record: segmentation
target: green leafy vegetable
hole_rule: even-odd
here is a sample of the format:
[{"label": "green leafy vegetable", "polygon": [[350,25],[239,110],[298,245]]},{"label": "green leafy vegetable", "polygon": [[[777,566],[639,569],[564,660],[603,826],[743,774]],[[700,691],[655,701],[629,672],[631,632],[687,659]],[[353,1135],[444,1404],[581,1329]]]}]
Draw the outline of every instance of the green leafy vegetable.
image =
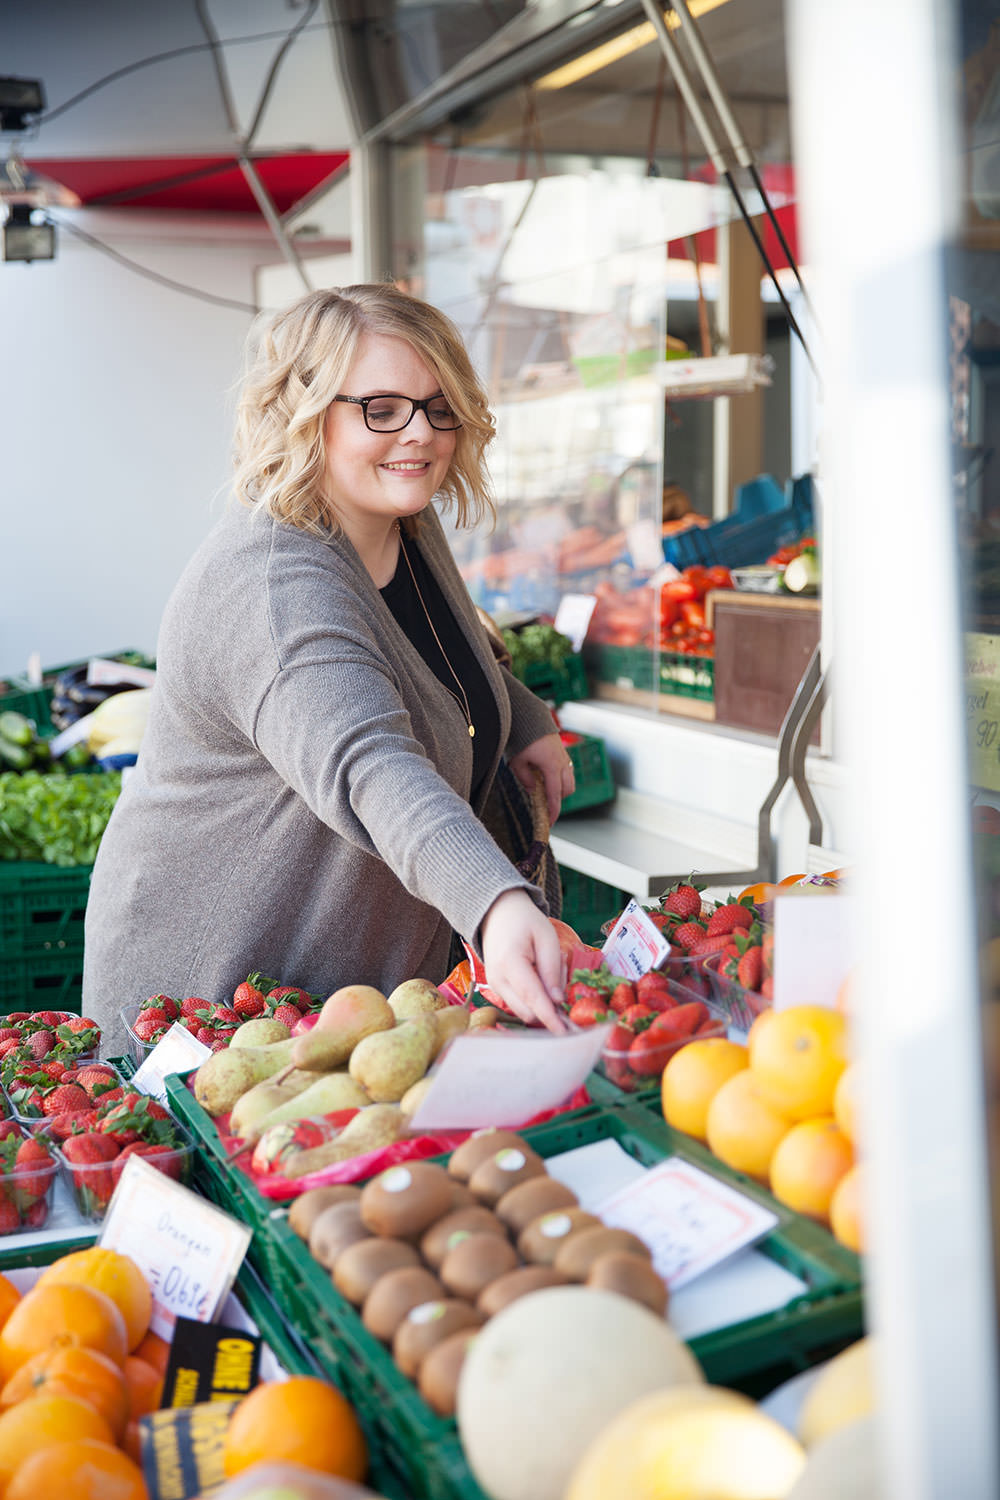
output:
[{"label": "green leafy vegetable", "polygon": [[99,843],[121,789],[121,772],[84,774],[45,773],[32,771],[0,773],[0,860],[35,860],[61,866],[93,863]]},{"label": "green leafy vegetable", "polygon": [[549,624],[538,623],[526,625],[519,630],[504,629],[502,634],[512,659],[512,670],[515,676],[521,676],[526,668],[532,665],[541,664],[557,668],[562,667],[574,650],[570,639]]}]

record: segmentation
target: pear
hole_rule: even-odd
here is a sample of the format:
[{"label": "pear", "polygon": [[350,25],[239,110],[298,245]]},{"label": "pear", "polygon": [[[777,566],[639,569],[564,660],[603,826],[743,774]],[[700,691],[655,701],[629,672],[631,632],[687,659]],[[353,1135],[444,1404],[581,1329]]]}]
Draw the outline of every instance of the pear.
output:
[{"label": "pear", "polygon": [[430,981],[420,978],[415,978],[403,982],[389,994],[388,1003],[398,1021],[433,1014],[447,1003],[443,995]]},{"label": "pear", "polygon": [[257,1141],[263,1132],[273,1126],[351,1109],[360,1109],[372,1102],[363,1087],[344,1071],[332,1071],[318,1075],[313,1083],[290,1098],[285,1098],[267,1115],[257,1118],[250,1129],[241,1133],[245,1145]]},{"label": "pear", "polygon": [[472,1008],[469,1020],[469,1030],[488,1029],[495,1027],[502,1018],[503,1014],[500,1010],[488,1005]]},{"label": "pear", "polygon": [[230,1046],[240,1047],[269,1045],[275,1042],[287,1040],[291,1035],[291,1030],[282,1022],[271,1018],[257,1017],[246,1021],[237,1028],[230,1039]]},{"label": "pear", "polygon": [[[303,1044],[313,1037],[313,1048],[320,1045],[318,1039],[326,1034],[324,1067],[335,1068],[347,1062],[355,1045],[369,1034],[394,1027],[396,1018],[385,996],[371,986],[357,984],[343,987],[332,993],[324,1003],[313,1029],[296,1040]],[[307,1055],[304,1049],[298,1057]],[[307,1065],[299,1060],[297,1066]]]},{"label": "pear", "polygon": [[434,1081],[432,1075],[425,1075],[410,1087],[403,1096],[399,1103],[400,1110],[409,1117],[413,1116]]},{"label": "pear", "polygon": [[436,1041],[436,1029],[432,1017],[422,1017],[417,1019],[402,1021],[391,1030],[369,1035],[356,1045],[350,1056],[349,1072],[365,1089],[372,1100],[379,1103],[399,1101],[407,1091],[427,1070]]},{"label": "pear", "polygon": [[361,1155],[389,1144],[408,1135],[408,1121],[397,1103],[375,1103],[361,1109],[340,1133],[336,1143],[344,1149],[347,1157]]},{"label": "pear", "polygon": [[451,1038],[467,1030],[470,1023],[470,1013],[463,1005],[449,1005],[434,1013],[433,1020],[435,1031],[434,1045],[431,1058],[432,1062],[437,1057]]},{"label": "pear", "polygon": [[260,1047],[230,1047],[212,1054],[200,1065],[195,1074],[194,1091],[196,1099],[211,1116],[217,1117],[229,1112],[244,1093],[257,1084],[279,1072],[290,1060],[291,1038]]},{"label": "pear", "polygon": [[245,1137],[258,1121],[265,1119],[272,1111],[304,1091],[322,1075],[295,1070],[279,1082],[278,1075],[256,1084],[240,1097],[233,1107],[230,1118],[230,1131],[235,1136]]}]

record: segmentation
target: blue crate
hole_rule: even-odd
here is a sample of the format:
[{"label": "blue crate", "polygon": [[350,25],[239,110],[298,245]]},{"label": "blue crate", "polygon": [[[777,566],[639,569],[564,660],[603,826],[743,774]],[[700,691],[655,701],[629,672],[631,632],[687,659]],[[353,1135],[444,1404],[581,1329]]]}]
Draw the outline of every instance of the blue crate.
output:
[{"label": "blue crate", "polygon": [[811,530],[814,523],[813,485],[810,474],[787,481],[783,495],[785,503],[780,509],[762,510],[761,506],[768,503],[769,490],[761,482],[765,480],[777,490],[775,483],[766,475],[742,488],[747,491],[747,504],[729,517],[706,528],[692,528],[663,540],[664,558],[680,570],[693,565],[721,565],[731,568],[762,563],[779,548],[794,543]]}]

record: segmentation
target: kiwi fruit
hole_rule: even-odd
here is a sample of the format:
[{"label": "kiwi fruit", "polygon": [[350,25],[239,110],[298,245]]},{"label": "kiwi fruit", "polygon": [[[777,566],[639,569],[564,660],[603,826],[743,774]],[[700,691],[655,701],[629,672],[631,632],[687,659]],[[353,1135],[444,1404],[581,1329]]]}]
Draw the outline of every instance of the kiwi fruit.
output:
[{"label": "kiwi fruit", "polygon": [[427,1267],[411,1266],[389,1271],[378,1279],[372,1287],[362,1305],[362,1323],[373,1335],[387,1344],[391,1344],[395,1331],[411,1309],[422,1303],[443,1300],[447,1294],[439,1280]]},{"label": "kiwi fruit", "polygon": [[455,1332],[429,1350],[420,1363],[417,1380],[419,1392],[432,1410],[442,1417],[452,1416],[455,1412],[459,1377],[468,1350],[476,1336],[477,1329],[471,1328]]},{"label": "kiwi fruit", "polygon": [[427,1229],[419,1242],[420,1252],[426,1262],[436,1270],[453,1243],[472,1234],[490,1233],[503,1239],[507,1239],[507,1233],[503,1225],[493,1212],[482,1205],[474,1204],[446,1214]]},{"label": "kiwi fruit", "polygon": [[308,1247],[314,1258],[327,1269],[331,1269],[344,1249],[358,1241],[369,1237],[370,1232],[362,1222],[358,1199],[348,1199],[331,1205],[320,1212],[314,1220],[309,1234]]},{"label": "kiwi fruit", "polygon": [[458,1146],[449,1158],[447,1171],[461,1182],[468,1182],[479,1163],[504,1148],[528,1149],[522,1137],[510,1131],[491,1127],[474,1133]]},{"label": "kiwi fruit", "polygon": [[452,1185],[452,1209],[458,1209],[477,1204],[477,1200],[465,1182],[454,1179]]},{"label": "kiwi fruit", "polygon": [[649,1261],[652,1257],[649,1248],[629,1230],[600,1225],[572,1234],[562,1245],[555,1258],[555,1266],[572,1281],[585,1281],[594,1262],[600,1257],[612,1251],[621,1251],[634,1254]]},{"label": "kiwi fruit", "polygon": [[523,1142],[517,1146],[504,1146],[477,1164],[468,1181],[469,1187],[478,1200],[492,1206],[513,1187],[530,1178],[546,1175],[547,1170],[543,1159]]},{"label": "kiwi fruit", "polygon": [[448,1249],[438,1269],[438,1274],[446,1289],[454,1295],[474,1301],[488,1284],[519,1265],[519,1256],[511,1242],[487,1231],[462,1237]]},{"label": "kiwi fruit", "polygon": [[360,1197],[360,1187],[355,1184],[344,1183],[312,1188],[298,1195],[290,1205],[288,1213],[288,1226],[304,1241],[308,1241],[313,1222],[322,1210],[336,1203]]},{"label": "kiwi fruit", "polygon": [[559,1209],[540,1215],[526,1226],[517,1238],[517,1248],[523,1260],[535,1264],[553,1264],[561,1248],[572,1234],[604,1226],[598,1217],[579,1207],[565,1209]]},{"label": "kiwi fruit", "polygon": [[477,1299],[476,1307],[488,1319],[522,1296],[532,1292],[567,1284],[567,1278],[550,1265],[521,1265],[499,1277],[484,1288]]},{"label": "kiwi fruit", "polygon": [[446,1298],[441,1300],[422,1303],[412,1308],[397,1328],[392,1343],[392,1356],[399,1370],[410,1379],[416,1379],[422,1362],[433,1348],[454,1333],[480,1327],[485,1319],[471,1303],[459,1298]]},{"label": "kiwi fruit", "polygon": [[333,1284],[342,1295],[355,1306],[361,1306],[377,1280],[392,1270],[420,1265],[418,1253],[412,1245],[402,1240],[372,1236],[349,1245],[337,1258],[332,1269]]},{"label": "kiwi fruit", "polygon": [[359,1202],[362,1221],[371,1233],[394,1238],[415,1238],[451,1209],[453,1184],[443,1166],[428,1161],[414,1161],[388,1168],[363,1186]]},{"label": "kiwi fruit", "polygon": [[578,1199],[573,1190],[556,1179],[546,1175],[527,1179],[505,1193],[497,1202],[494,1210],[497,1216],[515,1238],[534,1219],[545,1213],[578,1205]]},{"label": "kiwi fruit", "polygon": [[591,1264],[586,1277],[586,1285],[616,1293],[641,1303],[660,1316],[666,1315],[669,1296],[666,1284],[646,1258],[627,1251],[611,1251],[597,1257]]}]

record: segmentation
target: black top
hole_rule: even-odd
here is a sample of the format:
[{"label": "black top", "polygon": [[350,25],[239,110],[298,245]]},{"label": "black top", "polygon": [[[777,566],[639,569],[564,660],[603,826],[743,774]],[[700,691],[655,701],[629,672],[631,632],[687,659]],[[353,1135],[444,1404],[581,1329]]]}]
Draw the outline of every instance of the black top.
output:
[{"label": "black top", "polygon": [[[498,740],[500,724],[497,706],[484,673],[414,540],[405,538],[400,532],[401,553],[393,579],[380,592],[398,624],[443,685],[455,698],[464,715],[464,708],[455,675],[464,690],[475,733],[472,740],[473,770],[470,800],[476,801]],[[410,562],[422,597],[447,656],[442,655],[410,576],[406,556]]]}]

